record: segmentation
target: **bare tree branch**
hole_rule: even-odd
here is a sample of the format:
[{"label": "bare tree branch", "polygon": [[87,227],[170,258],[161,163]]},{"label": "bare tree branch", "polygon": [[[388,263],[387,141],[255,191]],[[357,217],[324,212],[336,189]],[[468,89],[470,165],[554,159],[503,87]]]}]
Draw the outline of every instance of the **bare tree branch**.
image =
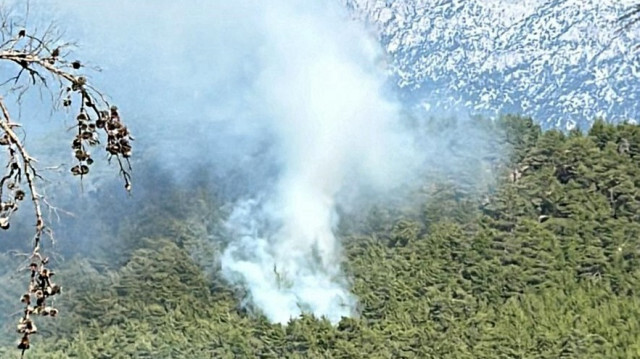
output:
[{"label": "bare tree branch", "polygon": [[[34,160],[27,152],[15,133],[12,128],[12,122],[10,118],[9,113],[4,103],[4,101],[0,96],[0,109],[4,118],[0,122],[0,127],[8,138],[10,157],[13,157],[14,161],[10,163],[12,169],[17,167],[16,174],[16,178],[19,182],[21,172],[25,175],[35,212],[36,222],[35,226],[36,230],[34,239],[35,243],[34,246],[38,248],[41,235],[44,228],[44,223],[39,200],[35,185],[35,178],[37,175],[36,171],[32,164]],[[23,164],[18,163],[15,159],[15,152],[17,151]],[[24,197],[19,192],[18,188],[14,193],[14,197]],[[16,184],[12,185],[15,189]]]},{"label": "bare tree branch", "polygon": [[[108,154],[110,160],[115,157],[127,191],[131,190],[131,167],[129,161],[132,151],[131,143],[134,139],[122,121],[117,107],[110,104],[102,93],[89,83],[85,77],[76,73],[85,67],[79,60],[67,60],[69,43],[61,42],[53,27],[49,26],[40,34],[36,31],[30,33],[25,29],[17,26],[0,5],[0,64],[14,64],[16,69],[15,75],[0,83],[0,87],[10,85],[10,93],[17,93],[16,101],[20,103],[23,95],[31,88],[49,91],[52,100],[56,101],[50,86],[57,84],[59,96],[57,100],[62,102],[63,108],[77,108],[76,124],[72,128],[76,129],[71,145],[77,164],[70,169],[73,175],[82,178],[87,175],[94,161],[88,149],[101,144]],[[22,336],[18,346],[23,355],[30,346],[30,335],[35,334],[37,330],[32,315],[56,316],[59,311],[47,304],[47,299],[61,292],[61,287],[50,280],[54,273],[48,269],[49,258],[41,255],[42,239],[45,234],[53,241],[53,233],[43,218],[42,206],[45,205],[56,217],[59,209],[51,205],[38,191],[39,180],[43,180],[36,168],[37,161],[30,155],[16,131],[22,127],[12,118],[6,98],[0,97],[0,149],[6,149],[7,159],[5,173],[0,175],[0,229],[9,230],[12,216],[18,209],[21,202],[29,195],[33,208],[35,223],[32,250],[28,262],[28,269],[31,273],[27,292],[20,299],[25,306],[24,313],[18,324],[18,331]],[[102,144],[100,133],[107,138]]]}]

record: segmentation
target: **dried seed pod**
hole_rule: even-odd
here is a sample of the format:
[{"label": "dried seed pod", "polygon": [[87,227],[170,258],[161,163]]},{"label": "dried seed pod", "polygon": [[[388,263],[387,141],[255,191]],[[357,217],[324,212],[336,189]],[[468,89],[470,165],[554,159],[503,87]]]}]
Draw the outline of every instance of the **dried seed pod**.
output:
[{"label": "dried seed pod", "polygon": [[62,286],[56,284],[52,284],[51,289],[51,295],[55,295],[61,293]]},{"label": "dried seed pod", "polygon": [[127,137],[129,134],[128,129],[124,126],[123,126],[118,130],[118,134],[122,137]]},{"label": "dried seed pod", "polygon": [[107,146],[107,150],[110,154],[115,155],[119,154],[120,150],[120,146],[116,144],[111,144]]},{"label": "dried seed pod", "polygon": [[76,149],[76,150],[81,148],[82,144],[81,139],[77,138],[73,141],[72,145],[72,149]]},{"label": "dried seed pod", "polygon": [[25,192],[22,190],[18,189],[17,191],[16,189],[14,196],[16,200],[21,201],[23,200],[25,196]]},{"label": "dried seed pod", "polygon": [[47,306],[45,307],[44,307],[41,313],[44,316],[48,316],[50,314],[53,309],[53,307]]},{"label": "dried seed pod", "polygon": [[106,121],[102,119],[100,119],[96,120],[96,124],[95,122],[96,127],[100,128],[104,128],[105,126]]},{"label": "dried seed pod", "polygon": [[40,272],[41,279],[42,278],[48,278],[49,276],[49,270],[45,268],[42,268]]},{"label": "dried seed pod", "polygon": [[80,168],[80,173],[81,175],[85,175],[89,173],[89,167],[85,165],[81,165]]},{"label": "dried seed pod", "polygon": [[18,349],[24,350],[28,350],[30,347],[29,339],[27,334],[25,334],[18,345]]},{"label": "dried seed pod", "polygon": [[16,206],[14,202],[9,201],[7,202],[0,202],[0,211],[7,211],[15,208]]},{"label": "dried seed pod", "polygon": [[8,230],[10,227],[9,219],[5,217],[0,217],[0,229],[4,230]]},{"label": "dried seed pod", "polygon": [[81,65],[80,61],[79,61],[75,60],[77,61],[72,62],[72,68],[75,69],[80,69]]},{"label": "dried seed pod", "polygon": [[37,328],[31,319],[22,318],[17,326],[18,332],[28,334],[33,334],[37,332]]},{"label": "dried seed pod", "polygon": [[75,157],[80,161],[85,161],[88,157],[89,159],[89,154],[86,152],[82,150],[77,150],[75,153]]},{"label": "dried seed pod", "polygon": [[89,157],[86,161],[87,165],[91,165],[95,162],[94,161],[93,159]]},{"label": "dried seed pod", "polygon": [[108,131],[113,131],[117,130],[122,126],[120,122],[114,121],[113,120],[108,122],[106,127]]},{"label": "dried seed pod", "polygon": [[83,112],[82,112],[76,117],[77,121],[81,122],[83,121],[87,121],[88,119],[87,115]]},{"label": "dried seed pod", "polygon": [[30,295],[27,293],[22,295],[21,300],[22,303],[26,303],[27,305],[30,304]]}]

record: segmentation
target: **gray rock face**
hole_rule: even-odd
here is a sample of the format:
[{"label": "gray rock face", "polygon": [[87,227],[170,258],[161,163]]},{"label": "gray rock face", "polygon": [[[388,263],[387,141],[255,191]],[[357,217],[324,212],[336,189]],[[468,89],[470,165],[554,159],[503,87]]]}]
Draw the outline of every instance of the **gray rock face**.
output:
[{"label": "gray rock face", "polygon": [[587,128],[597,116],[612,121],[634,121],[638,119],[640,82],[640,51],[633,50],[640,42],[640,26],[618,33],[621,26],[617,20],[636,0],[343,0],[355,16],[375,26],[392,65],[397,82],[407,97],[426,107],[468,111],[473,114],[493,115],[499,113],[518,113],[531,116],[543,126],[570,129],[576,127]]}]

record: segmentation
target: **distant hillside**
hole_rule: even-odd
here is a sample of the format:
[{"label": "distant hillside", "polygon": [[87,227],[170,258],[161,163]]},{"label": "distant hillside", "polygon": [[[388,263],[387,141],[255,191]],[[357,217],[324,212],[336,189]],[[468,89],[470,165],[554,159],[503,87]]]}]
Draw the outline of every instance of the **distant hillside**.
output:
[{"label": "distant hillside", "polygon": [[532,0],[524,1],[502,0],[473,0],[467,1],[433,0],[343,0],[352,10],[354,16],[365,19],[375,27],[386,51],[398,84],[405,89],[407,98],[419,104],[428,104],[439,112],[446,108],[464,109],[481,114],[519,113],[532,117],[545,128],[571,129],[577,127],[587,129],[597,116],[612,121],[639,120],[640,102],[636,100],[640,87],[640,59],[633,47],[640,44],[640,33],[636,27],[620,32],[622,25],[615,21],[638,2],[634,0]]}]

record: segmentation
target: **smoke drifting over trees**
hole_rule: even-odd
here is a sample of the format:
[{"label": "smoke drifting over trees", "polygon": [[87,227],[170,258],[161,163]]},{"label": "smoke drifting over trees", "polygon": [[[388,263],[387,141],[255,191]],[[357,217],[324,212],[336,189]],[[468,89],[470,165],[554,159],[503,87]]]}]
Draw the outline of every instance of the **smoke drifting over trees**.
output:
[{"label": "smoke drifting over trees", "polygon": [[[133,130],[138,133],[139,161],[152,163],[184,186],[194,182],[193,173],[207,173],[229,211],[222,248],[208,260],[219,264],[225,278],[246,288],[248,304],[276,322],[283,322],[305,311],[337,321],[343,316],[357,315],[357,299],[350,292],[348,277],[341,268],[341,244],[336,235],[341,213],[357,214],[365,203],[383,202],[386,194],[418,189],[427,171],[456,177],[472,172],[477,178],[490,177],[490,173],[478,166],[478,161],[496,150],[486,146],[485,131],[462,120],[436,130],[433,123],[411,120],[413,109],[402,109],[388,80],[384,55],[372,33],[336,3],[312,4],[292,0],[269,5],[256,1],[242,1],[232,4],[195,2],[186,5],[165,1],[149,4],[122,2],[110,3],[54,2],[32,2],[32,18],[45,22],[50,14],[64,22],[68,34],[77,34],[83,54],[89,54],[88,63],[99,65],[103,71],[90,74],[92,80],[101,82],[131,119]],[[52,184],[49,190],[76,218],[63,218],[59,230],[69,236],[69,248],[87,248],[87,237],[79,233],[86,227],[111,227],[110,233],[117,234],[117,224],[104,222],[135,218],[135,211],[121,208],[122,217],[91,212],[89,201],[72,201],[76,189],[58,189]],[[136,191],[125,207],[136,208],[135,202],[163,196],[162,185]],[[85,195],[119,206],[102,198],[109,181],[85,181]],[[64,150],[53,142],[39,149],[47,154]],[[147,186],[154,182],[141,170],[140,187]],[[100,22],[91,21],[93,12],[102,14]],[[153,12],[154,21],[138,21]]]}]

